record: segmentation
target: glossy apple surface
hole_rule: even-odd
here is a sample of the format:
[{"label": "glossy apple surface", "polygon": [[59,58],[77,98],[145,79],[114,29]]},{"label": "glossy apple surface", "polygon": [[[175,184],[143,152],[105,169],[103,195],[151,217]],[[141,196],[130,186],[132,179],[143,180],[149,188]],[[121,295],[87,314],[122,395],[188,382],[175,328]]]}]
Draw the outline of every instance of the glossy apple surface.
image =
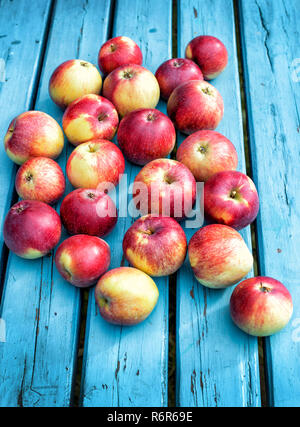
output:
[{"label": "glossy apple surface", "polygon": [[137,269],[129,267],[120,267],[109,271],[101,277],[96,286],[95,291],[95,298],[100,310],[100,313],[105,320],[111,323],[121,325],[134,325],[140,323],[148,317],[156,305],[158,299],[159,293],[158,289],[154,281],[145,273]]},{"label": "glossy apple surface", "polygon": [[123,116],[135,110],[142,108],[155,108],[159,101],[160,91],[158,83],[154,75],[147,69],[139,65],[132,64],[119,67],[110,73],[105,79],[103,87],[103,96],[110,100],[114,105],[121,116]]},{"label": "glossy apple surface", "polygon": [[62,222],[69,234],[84,234],[102,237],[110,233],[116,224],[118,217],[116,206],[110,196],[104,192],[93,189],[77,189],[68,194],[64,199],[61,205],[60,214]]},{"label": "glossy apple surface", "polygon": [[126,259],[132,266],[139,269],[152,276],[165,276],[175,273],[181,266],[185,259],[187,248],[187,243],[185,233],[177,221],[169,217],[156,217],[148,215],[138,219],[127,231],[123,240],[123,251]]},{"label": "glossy apple surface", "polygon": [[57,67],[51,76],[49,83],[49,94],[54,103],[57,104],[60,108],[64,109],[72,102],[83,95],[90,94],[99,94],[102,87],[102,79],[100,73],[94,65],[86,61],[78,59],[68,60]]},{"label": "glossy apple surface", "polygon": [[217,289],[224,288],[234,285],[249,273],[253,265],[253,257],[240,234],[232,228],[224,225],[216,224],[203,227],[196,232],[191,239],[188,246],[188,252],[190,263],[196,279],[204,286]]},{"label": "glossy apple surface", "polygon": [[143,165],[155,159],[167,157],[173,149],[176,141],[176,134],[174,126],[170,119],[164,114],[158,110],[154,109],[140,109],[126,115],[121,121],[117,135],[118,143],[126,158],[132,162],[139,165]]},{"label": "glossy apple surface", "polygon": [[160,65],[155,74],[155,76],[159,84],[160,88],[161,97],[166,100],[168,99],[174,89],[178,86],[190,80],[203,80],[203,75],[199,67],[192,61],[188,59],[180,58],[174,58],[166,61]]},{"label": "glossy apple surface", "polygon": [[259,200],[256,188],[253,182],[249,177],[242,173],[237,171],[224,171],[216,174],[206,181],[204,187],[204,209],[207,219],[230,226],[238,230],[242,229],[252,223],[256,218],[259,208]]},{"label": "glossy apple surface", "polygon": [[66,169],[68,178],[72,185],[77,188],[92,188],[96,189],[100,184],[106,183],[110,183],[116,186],[118,184],[120,177],[123,173],[125,168],[125,162],[124,157],[120,150],[116,145],[109,141],[100,139],[95,139],[77,146],[70,156],[68,160]]},{"label": "glossy apple surface", "polygon": [[218,172],[230,170],[236,170],[238,163],[238,158],[236,150],[231,141],[221,134],[215,131],[207,130],[203,130],[194,133],[186,138],[179,147],[176,154],[176,159],[184,164],[193,174],[197,182],[205,182],[213,175]]},{"label": "glossy apple surface", "polygon": [[76,146],[84,142],[97,138],[109,140],[113,139],[117,129],[119,121],[118,114],[112,103],[103,97],[92,94],[88,94],[72,102],[65,111],[63,116],[62,125],[67,138],[72,144]]},{"label": "glossy apple surface", "polygon": [[110,247],[105,241],[95,236],[81,235],[76,235],[68,238],[61,243],[56,252],[55,261],[57,269],[63,278],[76,287],[85,288],[95,284],[100,277],[108,270],[110,263]]},{"label": "glossy apple surface", "polygon": [[195,80],[191,80],[175,88],[169,98],[167,106],[168,114],[177,129],[186,134],[190,134],[203,129],[210,130],[215,130],[219,124],[223,116],[224,110],[224,106],[222,97],[216,88],[206,81]]},{"label": "glossy apple surface", "polygon": [[196,182],[192,174],[186,166],[179,162],[169,159],[156,159],[144,166],[135,178],[133,188],[133,198],[136,206],[143,215],[150,214],[173,217],[179,221],[185,218],[191,209],[196,199]]},{"label": "glossy apple surface", "polygon": [[254,277],[243,281],[233,291],[230,301],[230,308],[231,316],[235,324],[246,333],[254,336],[263,337],[272,335],[283,329],[287,324],[292,316],[293,306],[291,295],[285,286],[277,280],[269,277]]},{"label": "glossy apple surface", "polygon": [[18,195],[23,199],[32,200],[36,200],[50,204],[56,203],[62,196],[65,190],[65,180],[63,172],[60,166],[52,159],[44,157],[35,157],[26,161],[19,169],[16,176],[15,185]]},{"label": "glossy apple surface", "polygon": [[215,78],[226,68],[228,61],[228,54],[227,50],[225,46],[220,40],[215,37],[206,35],[204,36],[199,36],[190,41],[186,48],[185,56],[190,59],[194,61],[198,64],[201,69],[206,80],[211,80]]},{"label": "glossy apple surface", "polygon": [[99,51],[98,58],[98,64],[100,69],[104,74],[108,74],[120,66],[132,64],[142,65],[143,59],[142,53],[140,48],[133,40],[128,37],[124,36],[118,36],[120,37],[115,37],[105,42],[101,47]]},{"label": "glossy apple surface", "polygon": [[10,209],[5,219],[3,233],[5,243],[10,250],[20,257],[28,259],[34,259],[42,257],[51,251],[59,242],[61,234],[61,222],[58,214],[53,208],[43,202],[32,200],[25,200],[17,203]]},{"label": "glossy apple surface", "polygon": [[64,146],[64,138],[62,130],[58,123],[50,116],[44,112],[36,111],[27,111],[14,118],[10,124],[4,139],[5,150],[10,159],[14,162],[20,165],[27,161],[30,157],[48,157],[54,159],[58,157],[62,151]]}]

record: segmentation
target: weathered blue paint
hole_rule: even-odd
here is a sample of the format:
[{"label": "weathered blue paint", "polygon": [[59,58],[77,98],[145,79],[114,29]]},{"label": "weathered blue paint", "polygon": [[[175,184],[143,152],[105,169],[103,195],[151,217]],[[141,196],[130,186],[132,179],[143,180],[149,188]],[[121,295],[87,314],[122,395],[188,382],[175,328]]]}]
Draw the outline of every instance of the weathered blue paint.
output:
[{"label": "weathered blue paint", "polygon": [[[185,406],[260,406],[260,394],[257,341],[238,330],[230,319],[229,308],[229,300],[233,288],[219,291],[206,289],[194,279],[187,259],[177,276],[177,405]],[[217,129],[233,142],[239,154],[239,170],[245,171],[241,107],[233,6],[231,0],[194,1],[178,1],[178,42],[179,56],[184,56],[186,44],[194,37],[203,34],[213,35],[221,39],[227,47],[229,54],[229,63],[226,70],[211,83],[218,88],[224,99],[225,111],[223,120]],[[249,227],[241,232],[249,247],[251,247],[250,231]],[[196,230],[186,230],[189,240]],[[179,142],[186,138],[180,134]]]},{"label": "weathered blue paint", "polygon": [[[82,389],[82,406],[167,406],[167,382],[168,378],[167,367],[168,333],[168,278],[154,279],[159,288],[160,294],[158,305],[155,310],[146,321],[136,327],[118,327],[107,324],[101,317],[96,307],[93,290],[90,295],[87,322]],[[113,36],[126,35],[135,40],[141,47],[143,53],[145,66],[155,72],[160,63],[171,57],[171,1],[153,1],[125,0],[116,2],[113,30]],[[117,226],[111,235],[106,239],[112,250],[112,262],[111,267],[119,267],[122,263],[122,240],[125,232],[133,222],[133,218],[119,218]],[[125,172],[128,176],[128,184],[132,183],[140,168],[127,163]],[[161,102],[158,107],[165,112],[165,105]]]},{"label": "weathered blue paint", "polygon": [[[2,300],[0,316],[6,321],[6,343],[0,343],[0,406],[70,406],[77,354],[77,343],[80,314],[80,291],[61,279],[53,264],[53,256],[45,257],[41,260],[27,261],[10,254],[7,269],[5,286]],[[51,27],[35,108],[47,112],[61,123],[62,112],[53,104],[48,94],[48,81],[55,67],[65,60],[79,57],[96,63],[99,46],[106,37],[110,10],[110,2],[93,0],[71,0],[67,2],[58,0],[55,7]],[[66,158],[71,152],[71,144],[67,144],[59,160],[60,165],[65,168]],[[41,19],[38,14],[34,20],[34,4],[31,16],[27,16],[27,20],[35,27]],[[23,68],[28,71],[23,60],[19,68],[16,63],[14,73],[19,72],[19,80]],[[8,96],[10,108],[14,101]],[[39,2],[33,2],[39,12]],[[30,51],[31,45],[22,48]],[[70,184],[66,190],[70,192]],[[13,97],[18,96],[12,91]],[[26,2],[28,12],[29,3]]]},{"label": "weathered blue paint", "polygon": [[260,274],[273,277],[283,282],[291,292],[294,304],[294,315],[289,325],[280,333],[266,340],[266,354],[268,393],[271,406],[299,406],[300,398],[300,340],[299,336],[300,314],[300,292],[298,280],[299,272],[300,212],[299,190],[300,174],[299,164],[300,94],[300,74],[299,69],[300,57],[299,38],[300,9],[298,0],[278,1],[247,0],[239,2],[242,41],[245,76],[245,82],[249,120],[250,141],[253,176],[259,192],[261,205],[257,223],[257,233]]}]

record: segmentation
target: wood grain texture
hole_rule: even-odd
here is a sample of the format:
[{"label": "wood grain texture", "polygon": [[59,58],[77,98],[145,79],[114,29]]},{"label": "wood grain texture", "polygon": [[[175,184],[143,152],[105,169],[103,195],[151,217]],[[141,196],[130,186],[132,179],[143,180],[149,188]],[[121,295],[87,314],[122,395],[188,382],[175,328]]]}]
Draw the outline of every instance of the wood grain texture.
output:
[{"label": "wood grain texture", "polygon": [[[233,288],[217,291],[203,287],[194,278],[187,259],[184,265],[177,275],[177,405],[182,406],[260,406],[260,393],[257,340],[248,336],[236,328],[231,320],[229,310],[229,301]],[[217,87],[224,99],[225,111],[223,120],[217,129],[233,142],[239,155],[239,171],[245,171],[245,164],[239,82],[233,5],[231,0],[212,0],[208,3],[203,0],[178,1],[178,56],[183,56],[188,42],[193,38],[202,34],[214,35],[222,40],[228,49],[229,63],[226,70],[211,83]],[[249,248],[251,248],[250,232],[249,227],[241,232]],[[186,232],[189,240],[196,230],[187,228]],[[179,142],[186,138],[181,134]]]},{"label": "wood grain texture", "polygon": [[[45,257],[41,260],[31,261],[21,259],[10,253],[8,264],[5,285],[2,301],[0,315],[6,322],[6,343],[0,343],[0,406],[70,406],[77,353],[77,343],[80,312],[80,291],[61,279],[53,264],[53,256]],[[109,19],[110,1],[84,0],[71,0],[67,2],[58,0],[55,6],[43,69],[35,108],[47,112],[61,123],[62,112],[52,102],[48,94],[48,81],[53,70],[63,61],[78,57],[96,63],[99,46],[106,37]],[[59,160],[60,165],[65,169],[66,159],[71,150],[71,144],[67,144]],[[29,19],[36,25],[34,14]],[[19,74],[23,71],[15,64]],[[67,191],[71,189],[68,184]]]},{"label": "wood grain texture", "polygon": [[300,237],[300,208],[299,193],[300,171],[299,167],[300,119],[300,74],[299,70],[300,56],[299,42],[300,36],[299,30],[300,14],[299,1],[295,0],[286,1],[280,0],[276,1],[248,0],[239,2],[239,8],[246,86],[247,103],[249,112],[249,129],[253,176],[259,192],[261,205],[257,223],[257,234],[260,268],[260,274],[273,277],[283,282],[291,292],[294,304],[294,314],[291,322],[282,332],[266,340],[266,354],[268,391],[270,404],[276,406],[299,406],[300,398],[300,341],[299,337],[300,313],[300,292],[298,280],[299,266],[298,256]]},{"label": "wood grain texture", "polygon": [[[82,397],[82,406],[167,406],[167,382],[168,378],[167,367],[168,343],[168,278],[155,279],[160,293],[158,305],[148,319],[138,326],[130,327],[121,327],[109,325],[101,317],[96,306],[93,289],[90,293],[83,368]],[[116,1],[113,31],[113,36],[125,35],[135,40],[141,47],[144,58],[143,64],[154,73],[162,61],[171,57],[171,1],[148,0],[143,2],[138,0]],[[111,235],[106,239],[112,250],[112,268],[123,265],[122,254],[122,240],[125,233],[134,220],[129,217],[119,218],[117,226]],[[128,184],[132,183],[140,168],[126,162],[126,171]],[[120,191],[122,199],[126,196],[127,187]],[[165,112],[165,103],[159,103],[159,109]]]}]

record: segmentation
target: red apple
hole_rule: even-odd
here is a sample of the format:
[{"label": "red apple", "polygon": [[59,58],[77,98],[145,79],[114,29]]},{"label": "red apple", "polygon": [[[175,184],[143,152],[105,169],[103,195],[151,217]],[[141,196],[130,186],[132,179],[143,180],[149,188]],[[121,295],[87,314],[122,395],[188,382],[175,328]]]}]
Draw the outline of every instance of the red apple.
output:
[{"label": "red apple", "polygon": [[142,53],[140,48],[133,40],[128,37],[123,36],[119,36],[111,39],[104,43],[101,47],[98,56],[98,62],[100,70],[105,74],[108,74],[120,66],[132,64],[142,65],[143,59]]},{"label": "red apple", "polygon": [[15,185],[17,193],[22,199],[33,200],[38,200],[50,204],[56,203],[62,196],[65,190],[65,180],[63,172],[60,166],[54,160],[44,157],[34,157],[34,158],[27,160],[19,169],[16,176]]},{"label": "red apple", "polygon": [[139,269],[152,276],[165,276],[170,275],[177,271],[181,266],[185,259],[187,248],[187,242],[185,234],[182,228],[173,218],[167,217],[155,217],[151,215],[147,215],[137,220],[127,231],[123,240],[123,251],[126,259],[132,266]]},{"label": "red apple", "polygon": [[100,310],[100,313],[105,320],[113,324],[126,325],[132,325],[140,323],[148,317],[153,310],[158,300],[159,292],[155,282],[146,274],[138,269],[127,267],[120,267],[109,271],[101,277],[96,286],[95,291],[95,298]]},{"label": "red apple", "polygon": [[10,124],[4,139],[5,151],[11,160],[20,165],[27,161],[29,158],[36,157],[48,157],[54,159],[58,157],[62,151],[64,146],[64,138],[62,130],[57,122],[52,117],[45,113],[38,111],[27,111],[14,118]]},{"label": "red apple", "polygon": [[127,159],[136,164],[143,165],[155,159],[167,157],[173,149],[176,141],[176,134],[175,129],[170,119],[164,114],[158,110],[154,109],[140,109],[126,115],[121,121],[118,131],[117,137],[119,145]]},{"label": "red apple", "polygon": [[174,160],[166,159],[157,159],[147,164],[138,174],[135,179],[133,187],[133,197],[135,204],[143,215],[150,213],[155,215],[170,216],[180,221],[187,216],[195,201],[196,197],[196,183],[192,174],[186,166]]},{"label": "red apple", "polygon": [[113,139],[117,129],[119,121],[118,114],[112,103],[103,97],[92,94],[88,94],[72,102],[68,107],[64,113],[62,121],[63,129],[69,141],[76,146],[91,139],[100,138],[108,140]]},{"label": "red apple", "polygon": [[186,48],[185,56],[190,59],[194,61],[198,64],[201,69],[206,80],[211,80],[218,76],[225,68],[228,62],[228,55],[227,50],[225,46],[220,40],[215,37],[211,36],[198,36],[189,42]]},{"label": "red apple", "polygon": [[64,199],[61,205],[60,214],[63,225],[70,234],[84,234],[102,237],[110,233],[116,224],[118,217],[116,206],[110,196],[103,192],[93,189],[77,189],[68,194]]},{"label": "red apple", "polygon": [[12,206],[7,215],[4,223],[3,234],[5,243],[10,250],[20,257],[28,259],[34,259],[42,257],[51,251],[59,242],[61,234],[61,222],[58,214],[52,207],[42,202],[34,200],[25,200],[19,202]]},{"label": "red apple", "polygon": [[221,134],[215,131],[207,130],[203,130],[194,133],[185,139],[179,147],[176,154],[176,159],[186,165],[193,174],[197,182],[205,182],[213,175],[218,172],[229,170],[236,170],[238,163],[238,156],[235,148],[231,141]]},{"label": "red apple", "polygon": [[224,288],[234,285],[251,271],[253,264],[253,257],[240,234],[232,228],[224,225],[216,224],[203,227],[194,234],[189,243],[188,248],[189,260],[196,279],[204,286],[217,289]]},{"label": "red apple", "polygon": [[51,98],[60,108],[64,109],[72,102],[83,95],[90,94],[99,94],[102,86],[102,79],[100,73],[94,65],[86,61],[78,59],[68,60],[57,67],[51,76],[49,83],[49,93]]},{"label": "red apple", "polygon": [[80,144],[72,153],[69,158],[67,163],[66,170],[68,178],[72,185],[77,188],[97,188],[99,184],[106,183],[111,183],[116,186],[118,184],[120,177],[124,172],[125,166],[125,160],[119,148],[112,142],[101,139],[95,139],[88,142]]},{"label": "red apple", "polygon": [[158,83],[154,75],[147,69],[139,65],[132,64],[118,67],[107,76],[104,82],[103,89],[103,96],[109,99],[115,106],[119,114],[123,116],[132,111],[142,108],[155,108],[159,101],[160,91]]},{"label": "red apple", "polygon": [[205,182],[204,189],[204,209],[206,217],[212,221],[227,225],[239,230],[247,226],[255,220],[259,209],[259,200],[256,188],[253,182],[249,177],[242,173],[237,171],[224,171],[213,175],[210,179]]},{"label": "red apple", "polygon": [[281,282],[269,277],[255,277],[243,281],[234,289],[230,301],[230,310],[232,319],[237,326],[245,332],[251,335],[261,337],[269,336],[278,332],[286,326],[292,316],[293,308],[292,298],[288,290]]},{"label": "red apple", "polygon": [[203,80],[203,75],[199,67],[192,61],[188,59],[180,58],[174,58],[166,61],[160,65],[155,74],[155,76],[159,84],[160,88],[161,97],[166,100],[168,99],[174,89],[181,84],[191,80]]},{"label": "red apple", "polygon": [[62,242],[56,251],[55,260],[57,269],[63,278],[76,287],[85,288],[95,284],[100,277],[108,270],[110,263],[110,247],[105,241],[97,237],[80,234],[78,235],[72,236]]},{"label": "red apple", "polygon": [[217,89],[207,82],[198,80],[191,80],[175,88],[169,98],[167,106],[168,115],[174,123],[177,129],[186,134],[190,134],[199,130],[207,129],[214,130],[220,122],[223,116],[224,108],[222,96],[220,94]]}]

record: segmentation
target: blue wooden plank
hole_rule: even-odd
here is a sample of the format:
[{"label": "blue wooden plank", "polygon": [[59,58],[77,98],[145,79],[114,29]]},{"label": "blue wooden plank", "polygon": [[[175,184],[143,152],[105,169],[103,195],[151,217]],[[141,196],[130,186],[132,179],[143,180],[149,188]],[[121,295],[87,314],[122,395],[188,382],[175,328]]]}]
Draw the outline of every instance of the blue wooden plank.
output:
[{"label": "blue wooden plank", "polygon": [[[70,406],[75,369],[80,311],[80,291],[67,283],[61,278],[53,265],[53,256],[46,257],[41,260],[27,261],[10,254],[7,269],[6,279],[0,314],[6,323],[6,343],[0,343],[0,406]],[[107,36],[110,8],[110,1],[84,0],[71,0],[67,2],[58,0],[55,7],[47,49],[35,108],[47,112],[61,123],[62,112],[51,101],[48,94],[48,81],[55,67],[67,59],[79,57],[96,63],[99,46]],[[59,160],[61,167],[65,168],[66,158],[72,148],[68,144]],[[27,19],[35,22],[32,15],[27,15]],[[69,185],[66,191],[71,191]]]},{"label": "blue wooden plank", "polygon": [[[2,252],[3,244],[2,225],[7,211],[11,203],[14,186],[14,175],[17,167],[8,158],[5,153],[3,140],[9,124],[15,116],[30,108],[32,103],[42,55],[44,47],[45,35],[47,31],[47,23],[51,9],[51,0],[33,1],[29,3],[24,0],[17,2],[6,0],[0,3],[0,109],[1,113],[0,122],[0,168],[1,172],[0,179],[0,248]],[[4,258],[2,254],[0,265],[2,271]],[[28,15],[35,18],[28,20]]]},{"label": "blue wooden plank", "polygon": [[[167,406],[168,304],[168,278],[154,279],[159,288],[160,295],[158,304],[152,315],[143,323],[134,327],[120,327],[109,325],[101,318],[95,303],[93,290],[90,295],[87,319],[85,351],[83,367],[82,404],[88,406]],[[144,65],[154,73],[160,63],[171,57],[171,1],[149,0],[142,2],[138,0],[125,0],[116,2],[113,36],[125,35],[133,38],[140,46],[144,56]],[[133,221],[131,217],[119,218],[117,227],[107,239],[112,249],[112,262],[111,267],[118,267],[122,262],[122,240],[125,233]],[[127,163],[125,173],[127,174],[128,184],[132,183],[140,168]],[[164,103],[160,103],[158,108],[165,112],[166,108]],[[121,192],[123,198],[127,189]]]},{"label": "blue wooden plank", "polygon": [[300,234],[300,215],[299,184],[300,180],[299,159],[300,100],[299,43],[300,35],[299,31],[300,11],[298,0],[278,1],[247,0],[239,3],[242,42],[244,59],[246,94],[249,113],[249,129],[253,176],[260,195],[261,205],[257,223],[257,233],[260,273],[281,280],[288,288],[294,301],[294,315],[288,326],[280,333],[266,340],[266,355],[268,392],[270,404],[276,406],[299,406],[300,398],[300,348],[299,344],[300,292],[298,281],[299,262],[298,257]]},{"label": "blue wooden plank", "polygon": [[[205,288],[194,279],[187,259],[185,264],[177,275],[177,405],[185,406],[260,406],[260,394],[257,340],[244,334],[233,325],[229,312],[229,300],[233,289],[216,291]],[[238,68],[233,4],[231,0],[212,0],[208,3],[203,0],[192,0],[190,1],[178,1],[178,39],[179,55],[183,56],[187,43],[194,37],[201,34],[213,35],[221,39],[227,47],[229,55],[229,63],[226,70],[211,83],[218,88],[224,99],[225,111],[223,120],[217,129],[233,142],[239,155],[239,170],[245,171],[245,166]],[[241,233],[251,249],[250,231],[249,227]],[[186,229],[188,241],[196,230]],[[186,138],[180,135],[179,142]]]}]

